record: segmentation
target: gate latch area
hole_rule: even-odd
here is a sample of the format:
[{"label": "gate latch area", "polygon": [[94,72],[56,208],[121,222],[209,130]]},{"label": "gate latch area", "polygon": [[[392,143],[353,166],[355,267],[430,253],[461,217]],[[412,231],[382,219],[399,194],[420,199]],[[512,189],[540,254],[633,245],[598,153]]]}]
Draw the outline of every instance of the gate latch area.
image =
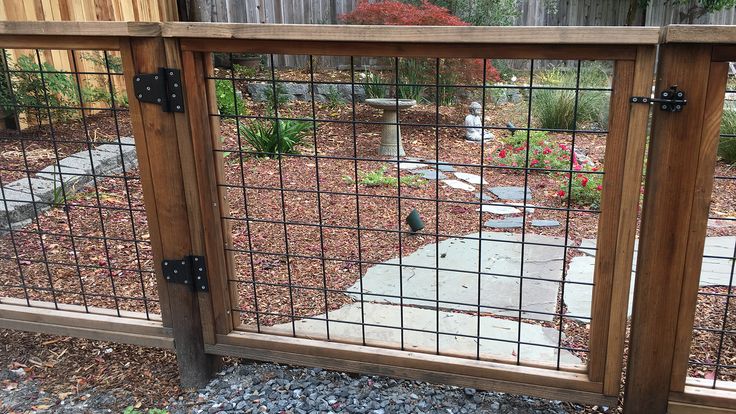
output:
[{"label": "gate latch area", "polygon": [[148,74],[136,74],[133,79],[134,91],[138,100],[144,102],[160,104],[164,112],[184,112],[184,102],[181,83],[181,74],[179,69],[165,68],[159,68],[158,73]]},{"label": "gate latch area", "polygon": [[685,96],[685,92],[677,89],[677,85],[673,85],[668,89],[661,92],[659,98],[636,96],[630,98],[630,103],[650,104],[654,103],[658,104],[660,109],[664,111],[675,112],[681,112],[683,108],[687,103]]},{"label": "gate latch area", "polygon": [[163,275],[167,282],[174,283],[184,284],[192,286],[193,290],[200,292],[205,292],[209,291],[209,287],[207,278],[205,260],[204,256],[187,256],[183,258],[174,260],[168,259],[162,261]]}]

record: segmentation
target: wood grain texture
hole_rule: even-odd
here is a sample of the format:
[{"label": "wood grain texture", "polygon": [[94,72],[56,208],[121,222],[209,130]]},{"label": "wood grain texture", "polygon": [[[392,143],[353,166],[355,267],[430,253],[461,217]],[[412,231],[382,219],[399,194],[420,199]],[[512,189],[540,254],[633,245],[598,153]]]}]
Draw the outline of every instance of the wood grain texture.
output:
[{"label": "wood grain texture", "polygon": [[684,391],[697,301],[707,226],[713,186],[722,115],[728,74],[728,64],[724,62],[711,63],[707,89],[707,99],[700,139],[700,150],[695,170],[696,179],[690,219],[689,237],[687,246],[680,303],[680,308],[671,383],[671,391]]},{"label": "wood grain texture", "polygon": [[623,407],[633,413],[666,414],[678,320],[688,239],[690,235],[690,220],[693,213],[693,200],[696,195],[696,168],[701,152],[701,131],[703,127],[711,60],[711,48],[700,45],[670,44],[661,47],[656,90],[663,90],[675,84],[687,92],[688,105],[683,112],[675,113],[654,110],[641,227],[625,396]]},{"label": "wood grain texture", "polygon": [[[627,127],[626,148],[624,157],[625,163],[621,180],[621,199],[618,205],[618,222],[616,249],[610,307],[611,311],[608,320],[608,334],[606,347],[606,360],[604,384],[604,394],[614,396],[620,392],[621,376],[623,369],[623,357],[628,315],[629,294],[631,283],[631,276],[640,200],[644,160],[650,111],[646,106],[629,104],[630,113]],[[637,53],[637,59],[635,63],[632,96],[649,94],[654,76],[654,70],[656,51],[655,47],[639,46]]]},{"label": "wood grain texture", "polygon": [[101,312],[99,313],[84,313],[84,307],[71,305],[60,305],[60,309],[55,309],[52,303],[44,303],[33,301],[31,307],[26,306],[26,302],[3,297],[0,306],[0,328],[78,337],[153,347],[173,349],[173,340],[171,330],[166,328],[158,321],[145,319],[145,314],[126,312],[120,317],[105,314],[106,309],[90,309],[90,312]]},{"label": "wood grain texture", "polygon": [[391,56],[414,57],[526,59],[533,59],[632,60],[636,58],[636,47],[628,45],[612,45],[604,47],[590,45],[498,44],[493,43],[476,45],[444,43],[425,43],[419,44],[403,42],[388,43],[382,42],[347,42],[264,40],[220,39],[214,45],[211,39],[182,38],[181,42],[183,50],[206,52],[244,52],[261,53],[336,56]]},{"label": "wood grain texture", "polygon": [[615,261],[619,253],[616,248],[618,238],[619,214],[623,192],[623,176],[625,172],[628,131],[631,105],[629,101],[633,88],[635,69],[635,61],[616,61],[614,67],[614,72],[609,112],[609,124],[604,163],[603,190],[601,197],[601,211],[598,227],[597,244],[598,248],[595,260],[594,283],[592,295],[590,338],[589,374],[592,381],[602,381],[606,362],[609,321],[611,315],[612,289],[614,281]]},{"label": "wood grain texture", "polygon": [[736,43],[736,27],[724,25],[670,25],[662,29],[662,43],[694,43],[715,44],[724,43],[722,44]]},{"label": "wood grain texture", "polygon": [[[218,171],[223,168],[222,154],[214,152],[214,141],[219,141],[219,135],[213,135],[210,123],[207,84],[204,57],[201,53],[184,52],[182,57],[183,83],[188,87],[185,91],[185,105],[187,109],[189,126],[191,136],[193,177],[198,188],[198,198],[201,227],[202,254],[206,254],[209,279],[213,325],[213,330],[219,334],[227,334],[233,329],[233,322],[230,315],[232,306],[230,302],[231,296],[228,287],[229,274],[226,259],[220,201],[221,197],[218,185]],[[214,343],[214,339],[206,343]]]},{"label": "wood grain texture", "polygon": [[0,21],[0,33],[6,35],[32,35],[63,36],[95,36],[108,37],[113,36],[136,37],[155,37],[161,35],[161,23],[149,22],[127,22],[93,21],[82,22],[78,21]]},{"label": "wood grain texture", "polygon": [[657,44],[659,40],[659,28],[655,27],[495,27],[488,26],[450,27],[416,26],[408,27],[396,26],[322,25],[205,23],[168,22],[163,25],[163,36],[168,37],[182,37],[216,39],[307,41],[371,42],[384,43],[402,42],[411,43],[433,43],[482,44],[491,42],[498,44],[535,44],[568,45],[591,44],[601,45],[626,44],[630,45]]},{"label": "wood grain texture", "polygon": [[[704,407],[719,408],[734,409],[736,398],[736,389],[727,390],[713,389],[708,386],[703,387],[687,385],[683,392],[670,392],[670,403],[684,403]],[[730,387],[733,388],[733,382]]]},{"label": "wood grain texture", "polygon": [[[155,215],[158,227],[151,227],[151,234],[156,233],[161,245],[161,256],[154,258],[157,269],[163,259],[177,259],[192,254],[193,248],[189,207],[181,154],[179,135],[185,133],[178,124],[175,115],[163,112],[158,104],[138,103],[131,106],[131,118],[141,118],[133,122],[137,142],[143,136],[147,158],[140,160],[142,174],[147,171],[151,182],[142,181],[143,186],[150,185],[147,194],[155,199],[155,211],[150,211],[147,203],[147,216]],[[189,285],[159,283],[167,288],[160,294],[167,294],[176,349],[181,383],[183,387],[198,387],[208,382],[211,369],[216,361],[205,354],[203,334],[198,297]],[[165,67],[175,51],[166,50],[163,38],[132,38],[131,43],[131,56],[125,59],[127,73],[149,73],[157,71],[159,67]],[[186,119],[179,121],[186,127]],[[129,95],[133,96],[132,92],[129,86]]]},{"label": "wood grain texture", "polygon": [[[210,352],[269,361],[276,361],[298,365],[311,365],[340,370],[413,378],[412,372],[425,372],[428,376],[415,378],[440,383],[453,383],[453,377],[466,376],[474,378],[472,385],[481,388],[577,401],[586,401],[590,403],[609,403],[616,399],[599,394],[603,384],[588,381],[586,373],[575,373],[442,356],[422,354],[406,351],[386,349],[297,338],[241,332],[234,332],[229,335],[218,337],[218,346],[206,348]],[[550,392],[545,395],[542,390]]]}]

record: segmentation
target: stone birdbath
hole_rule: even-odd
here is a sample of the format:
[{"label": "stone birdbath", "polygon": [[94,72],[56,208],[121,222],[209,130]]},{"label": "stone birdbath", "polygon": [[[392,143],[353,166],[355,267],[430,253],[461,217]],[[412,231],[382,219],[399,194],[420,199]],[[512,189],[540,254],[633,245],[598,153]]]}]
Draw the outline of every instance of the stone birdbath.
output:
[{"label": "stone birdbath", "polygon": [[402,109],[406,109],[416,105],[416,101],[408,99],[382,98],[372,98],[365,101],[371,107],[383,110],[383,115],[382,119],[383,125],[379,150],[379,155],[396,156],[405,156],[405,152],[402,144],[400,128],[398,124],[398,110]]}]

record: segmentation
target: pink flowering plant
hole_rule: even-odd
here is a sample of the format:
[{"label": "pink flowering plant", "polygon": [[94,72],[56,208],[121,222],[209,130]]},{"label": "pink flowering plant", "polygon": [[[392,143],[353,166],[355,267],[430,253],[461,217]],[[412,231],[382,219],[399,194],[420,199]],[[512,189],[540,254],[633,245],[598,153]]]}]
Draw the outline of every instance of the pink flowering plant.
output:
[{"label": "pink flowering plant", "polygon": [[[549,137],[547,133],[542,131],[533,131],[529,133],[528,141],[526,134],[518,133],[513,136],[507,138],[503,141],[503,145],[494,155],[494,161],[496,165],[514,167],[526,167],[532,169],[537,169],[547,173],[554,172],[545,170],[561,170],[569,168],[570,158],[570,154],[569,147]],[[527,159],[527,143],[529,148]]]},{"label": "pink flowering plant", "polygon": [[[603,175],[598,173],[598,168],[579,161],[569,145],[551,137],[544,131],[531,131],[527,139],[527,134],[518,133],[503,140],[503,144],[493,155],[493,162],[498,166],[528,168],[530,173],[537,172],[549,174],[556,178],[559,183],[559,188],[556,195],[562,203],[566,203],[568,198],[568,191],[571,204],[596,209],[600,208],[603,179]],[[572,169],[572,173],[561,171]]]}]

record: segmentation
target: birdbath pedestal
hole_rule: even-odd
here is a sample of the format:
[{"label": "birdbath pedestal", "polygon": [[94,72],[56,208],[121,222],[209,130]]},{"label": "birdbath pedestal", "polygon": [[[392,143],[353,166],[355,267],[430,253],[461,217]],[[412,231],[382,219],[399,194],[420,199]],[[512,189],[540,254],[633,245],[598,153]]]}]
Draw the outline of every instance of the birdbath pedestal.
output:
[{"label": "birdbath pedestal", "polygon": [[396,156],[405,156],[405,154],[402,143],[400,128],[398,124],[398,110],[409,108],[416,105],[416,101],[408,99],[376,98],[372,98],[365,101],[371,107],[383,110],[383,114],[382,119],[383,125],[379,150],[379,155]]}]

